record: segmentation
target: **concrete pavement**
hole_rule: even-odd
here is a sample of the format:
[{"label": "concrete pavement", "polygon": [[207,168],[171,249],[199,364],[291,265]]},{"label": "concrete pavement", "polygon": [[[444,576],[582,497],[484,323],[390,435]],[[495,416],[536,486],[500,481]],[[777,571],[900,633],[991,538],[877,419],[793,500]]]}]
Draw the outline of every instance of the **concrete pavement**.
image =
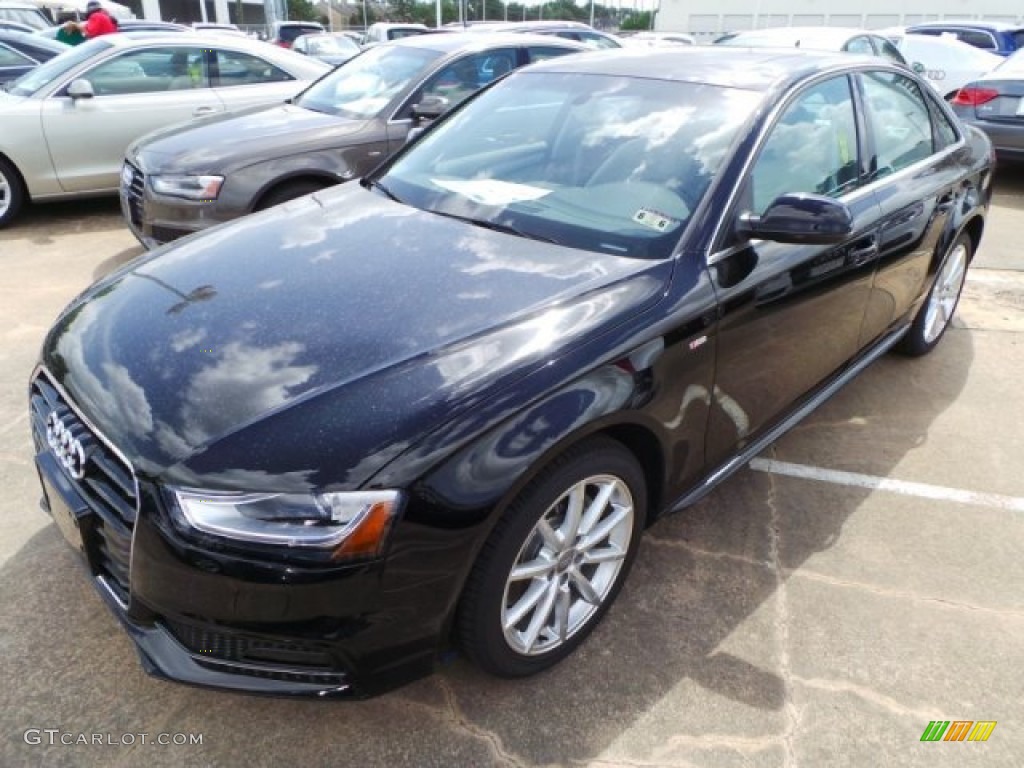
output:
[{"label": "concrete pavement", "polygon": [[[650,529],[622,595],[597,632],[574,656],[547,674],[524,681],[493,680],[459,659],[428,679],[372,701],[342,704],[250,698],[157,682],[142,674],[130,643],[101,603],[56,529],[40,511],[26,416],[26,384],[44,332],[60,309],[96,275],[140,252],[110,201],[39,207],[22,223],[0,233],[0,480],[6,492],[0,498],[0,765],[478,766],[500,765],[673,766],[1019,766],[1024,752],[1024,565],[1024,510],[1011,506],[1024,498],[1024,353],[1024,257],[1018,244],[1024,227],[1024,172],[1012,167],[1000,175],[996,204],[956,322],[936,352],[921,361],[886,356],[761,458],[772,461],[896,480],[938,490],[927,497],[778,474],[749,468],[728,481],[701,504]],[[931,720],[998,720],[986,743],[921,743],[920,736]],[[138,734],[201,734],[202,744],[160,746],[140,743]],[[101,734],[114,744],[59,745],[61,734]],[[970,504],[951,499],[947,491],[975,491]],[[25,735],[27,729],[59,729],[52,747],[46,733]]]}]

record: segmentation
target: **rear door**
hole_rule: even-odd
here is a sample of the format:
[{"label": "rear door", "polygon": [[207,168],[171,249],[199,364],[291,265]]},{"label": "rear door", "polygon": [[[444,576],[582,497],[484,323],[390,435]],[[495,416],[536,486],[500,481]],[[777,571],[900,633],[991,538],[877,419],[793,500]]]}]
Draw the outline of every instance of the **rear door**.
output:
[{"label": "rear door", "polygon": [[[708,261],[720,308],[715,385],[707,441],[707,462],[713,467],[772,425],[801,398],[844,367],[859,350],[860,332],[878,253],[880,210],[871,190],[863,189],[862,137],[856,114],[851,78],[841,74],[812,84],[791,98],[768,131],[741,185],[738,199],[725,220],[728,232]],[[779,195],[798,192],[833,196],[847,204],[854,217],[854,234],[838,245],[797,245],[747,239],[735,234],[737,218],[744,212],[762,214]]]},{"label": "rear door", "polygon": [[130,50],[102,61],[76,78],[90,81],[95,97],[72,99],[67,94],[68,82],[43,102],[42,127],[59,181],[65,191],[117,190],[124,153],[130,143],[148,132],[219,109],[220,101],[210,88],[203,49],[189,46],[165,46]]},{"label": "rear door", "polygon": [[959,130],[939,106],[931,89],[922,89],[914,79],[892,71],[868,71],[858,75],[870,148],[867,160],[868,179],[876,193],[883,217],[880,230],[880,258],[862,334],[862,343],[869,343],[914,310],[923,293],[940,237],[957,200],[962,171],[955,154],[960,141]]}]

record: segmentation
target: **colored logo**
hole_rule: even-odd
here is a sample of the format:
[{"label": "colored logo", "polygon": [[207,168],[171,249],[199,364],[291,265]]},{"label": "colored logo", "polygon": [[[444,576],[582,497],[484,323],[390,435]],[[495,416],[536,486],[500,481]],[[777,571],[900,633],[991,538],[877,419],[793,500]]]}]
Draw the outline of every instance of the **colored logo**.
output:
[{"label": "colored logo", "polygon": [[988,741],[998,721],[930,721],[919,741],[927,741],[931,742],[938,741]]}]

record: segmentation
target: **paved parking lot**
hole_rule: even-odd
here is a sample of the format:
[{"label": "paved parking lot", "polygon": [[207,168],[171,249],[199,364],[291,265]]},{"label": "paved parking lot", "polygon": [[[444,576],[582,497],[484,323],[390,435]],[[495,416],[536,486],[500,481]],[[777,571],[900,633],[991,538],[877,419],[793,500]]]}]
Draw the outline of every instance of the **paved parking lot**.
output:
[{"label": "paved parking lot", "polygon": [[[1024,486],[1024,248],[1024,168],[1002,168],[986,239],[974,265],[956,324],[933,355],[917,361],[887,356],[759,459],[697,506],[650,529],[625,590],[601,627],[577,654],[548,674],[521,682],[497,681],[457,658],[432,677],[378,699],[357,703],[302,702],[242,697],[153,681],[142,674],[129,641],[91,588],[55,527],[38,508],[25,401],[27,383],[43,334],[60,308],[97,275],[140,253],[110,200],[40,207],[0,235],[0,668],[0,766],[46,765],[619,766],[1019,766],[1024,752]],[[997,721],[986,743],[921,743],[922,733],[931,720]],[[198,734],[202,744],[144,745],[139,734]],[[103,744],[60,745],[81,735],[100,734]]]}]

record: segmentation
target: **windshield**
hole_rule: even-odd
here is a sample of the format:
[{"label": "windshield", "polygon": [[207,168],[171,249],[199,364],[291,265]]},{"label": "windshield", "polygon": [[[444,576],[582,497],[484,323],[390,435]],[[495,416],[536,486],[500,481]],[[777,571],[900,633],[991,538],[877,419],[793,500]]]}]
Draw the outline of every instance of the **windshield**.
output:
[{"label": "windshield", "polygon": [[345,37],[340,38],[332,35],[326,35],[308,38],[306,44],[309,52],[316,55],[345,54],[360,51],[359,47],[349,38]]},{"label": "windshield", "polygon": [[669,256],[691,216],[706,193],[736,135],[761,100],[760,93],[682,82],[612,76],[521,72],[485,92],[424,137],[377,179],[387,193],[416,208],[459,218],[487,227],[580,249],[649,258]]},{"label": "windshield", "polygon": [[356,119],[367,119],[379,115],[397,94],[401,92],[443,54],[436,51],[398,46],[382,46],[372,48],[353,58],[306,90],[296,101],[299,106],[315,111]]},{"label": "windshield", "polygon": [[19,96],[30,96],[64,76],[68,72],[105,49],[111,47],[110,43],[99,38],[69,49],[30,71],[14,82],[8,89],[10,93]]}]

